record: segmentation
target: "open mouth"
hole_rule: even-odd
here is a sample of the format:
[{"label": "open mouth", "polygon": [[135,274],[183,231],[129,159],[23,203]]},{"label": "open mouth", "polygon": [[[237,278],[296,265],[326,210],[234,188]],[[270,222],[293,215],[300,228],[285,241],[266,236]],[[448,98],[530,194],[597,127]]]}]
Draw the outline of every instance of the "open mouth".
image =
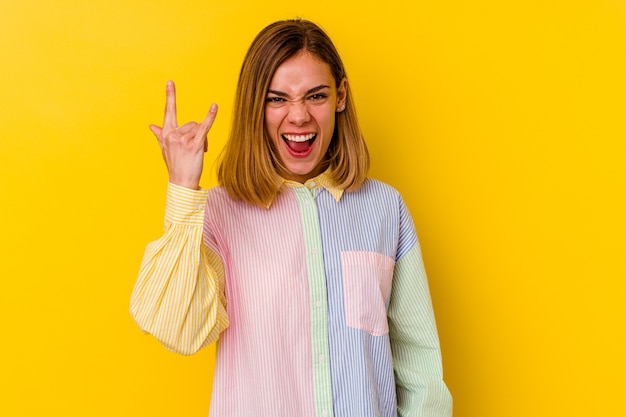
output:
[{"label": "open mouth", "polygon": [[289,151],[292,155],[301,157],[306,156],[309,154],[313,147],[317,135],[312,133],[311,134],[301,135],[297,135],[287,134],[281,135],[282,139],[286,144]]}]

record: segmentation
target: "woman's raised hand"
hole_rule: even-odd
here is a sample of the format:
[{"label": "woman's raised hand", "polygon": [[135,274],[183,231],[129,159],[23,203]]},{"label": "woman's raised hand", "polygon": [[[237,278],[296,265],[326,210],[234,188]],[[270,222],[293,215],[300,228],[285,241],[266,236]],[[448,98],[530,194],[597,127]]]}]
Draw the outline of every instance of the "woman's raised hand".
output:
[{"label": "woman's raised hand", "polygon": [[169,181],[174,184],[193,189],[198,189],[203,167],[204,153],[207,149],[207,135],[217,115],[217,104],[212,104],[206,117],[202,123],[190,122],[178,127],[176,109],[176,95],[175,86],[172,81],[168,81],[166,88],[166,102],[163,126],[150,125],[150,129],[157,138],[168,170]]}]

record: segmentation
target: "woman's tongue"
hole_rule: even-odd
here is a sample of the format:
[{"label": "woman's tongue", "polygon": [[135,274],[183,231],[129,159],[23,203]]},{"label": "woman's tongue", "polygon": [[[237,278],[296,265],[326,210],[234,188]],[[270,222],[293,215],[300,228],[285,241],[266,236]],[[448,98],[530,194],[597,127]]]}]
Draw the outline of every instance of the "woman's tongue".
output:
[{"label": "woman's tongue", "polygon": [[289,140],[285,138],[285,141],[290,150],[296,153],[304,153],[309,150],[313,143],[315,138],[303,141],[297,141]]}]

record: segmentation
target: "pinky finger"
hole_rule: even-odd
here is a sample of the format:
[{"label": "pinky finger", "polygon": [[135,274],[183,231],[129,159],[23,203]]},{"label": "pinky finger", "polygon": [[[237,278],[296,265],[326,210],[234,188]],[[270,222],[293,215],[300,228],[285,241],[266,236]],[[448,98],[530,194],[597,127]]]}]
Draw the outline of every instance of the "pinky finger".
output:
[{"label": "pinky finger", "polygon": [[213,103],[210,108],[209,112],[203,122],[202,122],[198,131],[198,135],[203,138],[207,135],[213,124],[217,114],[218,109],[217,104]]}]

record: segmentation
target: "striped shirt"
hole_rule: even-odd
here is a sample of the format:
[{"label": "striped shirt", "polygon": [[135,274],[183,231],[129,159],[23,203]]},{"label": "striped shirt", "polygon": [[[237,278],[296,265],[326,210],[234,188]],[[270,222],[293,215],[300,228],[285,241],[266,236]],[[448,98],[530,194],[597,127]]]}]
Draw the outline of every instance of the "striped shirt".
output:
[{"label": "striped shirt", "polygon": [[451,396],[443,380],[439,342],[418,240],[408,211],[397,191],[379,181],[369,180],[355,193],[336,189],[324,174],[301,184],[288,181],[268,209],[232,200],[223,188],[195,191],[170,184],[168,188],[164,236],[147,247],[131,300],[131,314],[142,329],[156,337],[169,350],[188,355],[219,339],[210,416],[215,417],[389,417],[396,416],[435,417],[452,416]]}]

